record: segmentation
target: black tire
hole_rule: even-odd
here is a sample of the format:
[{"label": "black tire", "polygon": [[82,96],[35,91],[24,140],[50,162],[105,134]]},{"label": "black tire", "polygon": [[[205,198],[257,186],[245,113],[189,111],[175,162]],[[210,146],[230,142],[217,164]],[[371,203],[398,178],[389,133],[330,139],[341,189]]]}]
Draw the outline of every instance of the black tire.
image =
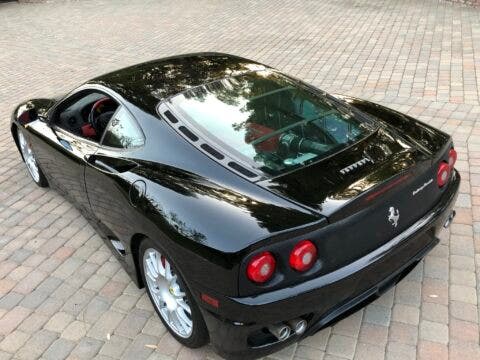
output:
[{"label": "black tire", "polygon": [[[27,167],[27,171],[34,182],[36,184],[40,187],[44,188],[49,187],[49,186],[48,182],[40,165],[35,159],[35,162],[38,169],[38,179],[35,179],[31,172],[28,168],[28,165]],[[25,159],[21,149],[19,134],[20,129],[17,129],[16,133],[17,139],[17,143],[22,159],[25,164]],[[28,139],[28,137],[23,131],[22,134],[25,138],[26,139]],[[33,154],[33,150],[32,148],[32,152]]]},{"label": "black tire", "polygon": [[[138,256],[139,266],[143,282],[151,303],[165,327],[176,340],[185,346],[191,348],[197,348],[206,345],[209,341],[208,331],[204,320],[200,310],[197,304],[180,273],[177,270],[175,263],[167,253],[149,238],[144,238],[141,243]],[[148,248],[152,248],[160,252],[168,261],[171,265],[174,272],[186,295],[191,310],[192,328],[192,334],[187,338],[179,336],[174,331],[161,315],[152,297],[152,295],[147,284],[143,263],[143,259],[145,252]]]},{"label": "black tire", "polygon": [[49,184],[44,174],[42,169],[41,169],[40,165],[38,165],[40,178],[38,182],[32,177],[32,179],[35,183],[38,186],[42,188],[48,188],[49,186]]}]

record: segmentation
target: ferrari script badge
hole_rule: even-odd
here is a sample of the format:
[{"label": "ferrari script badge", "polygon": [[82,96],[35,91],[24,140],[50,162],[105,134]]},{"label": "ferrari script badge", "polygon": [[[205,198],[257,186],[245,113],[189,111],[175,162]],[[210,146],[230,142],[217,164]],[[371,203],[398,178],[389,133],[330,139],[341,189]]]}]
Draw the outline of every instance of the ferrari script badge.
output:
[{"label": "ferrari script badge", "polygon": [[393,207],[390,207],[389,209],[389,213],[388,220],[392,225],[392,226],[397,227],[399,218],[399,211]]}]

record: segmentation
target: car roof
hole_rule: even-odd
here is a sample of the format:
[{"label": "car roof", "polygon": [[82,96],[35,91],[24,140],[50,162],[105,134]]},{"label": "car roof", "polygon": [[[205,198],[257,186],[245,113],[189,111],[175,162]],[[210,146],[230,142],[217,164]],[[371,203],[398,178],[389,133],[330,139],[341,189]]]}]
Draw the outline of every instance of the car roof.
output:
[{"label": "car roof", "polygon": [[222,53],[206,52],[204,53],[193,53],[163,58],[120,69],[98,77],[88,82],[88,84],[97,84],[105,86],[115,91],[125,99],[142,109],[152,114],[156,113],[155,109],[159,102],[193,87],[230,76],[245,73],[260,68],[267,68],[266,66],[254,61],[237,56]]}]

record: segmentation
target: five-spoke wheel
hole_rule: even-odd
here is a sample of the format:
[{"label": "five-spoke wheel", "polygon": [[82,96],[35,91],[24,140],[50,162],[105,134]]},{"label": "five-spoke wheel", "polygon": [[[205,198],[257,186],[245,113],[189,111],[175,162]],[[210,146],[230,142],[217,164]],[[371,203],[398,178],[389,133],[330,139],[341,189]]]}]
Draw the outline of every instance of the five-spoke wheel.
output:
[{"label": "five-spoke wheel", "polygon": [[38,164],[35,156],[29,142],[25,136],[22,131],[18,131],[18,142],[22,156],[26,165],[27,169],[35,183],[40,186],[45,187],[49,185],[41,169]]},{"label": "five-spoke wheel", "polygon": [[156,311],[164,324],[173,336],[180,342],[189,347],[197,347],[205,345],[208,341],[208,332],[201,313],[184,280],[173,264],[170,257],[155,243],[151,239],[145,238],[140,245],[139,258],[143,280],[148,294]]},{"label": "five-spoke wheel", "polygon": [[172,270],[171,263],[154,248],[150,248],[145,251],[143,258],[143,263],[147,286],[152,296],[155,305],[163,319],[169,324],[171,329],[180,337],[187,338],[192,334],[192,325],[191,310],[184,290],[179,283],[177,275]]}]

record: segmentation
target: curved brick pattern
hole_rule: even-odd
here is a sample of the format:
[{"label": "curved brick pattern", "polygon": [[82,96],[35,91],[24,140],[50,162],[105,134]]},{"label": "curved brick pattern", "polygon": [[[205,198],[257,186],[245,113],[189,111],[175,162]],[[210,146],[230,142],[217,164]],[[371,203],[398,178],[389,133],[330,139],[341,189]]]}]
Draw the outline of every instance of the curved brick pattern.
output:
[{"label": "curved brick pattern", "polygon": [[451,229],[441,234],[441,244],[398,285],[366,308],[329,328],[270,357],[274,359],[448,359],[480,359],[478,319],[480,260],[480,9],[433,0],[371,0],[230,2],[181,0],[174,2],[120,0],[113,2],[50,1],[32,4],[0,3],[0,359],[66,358],[75,359],[171,359],[218,358],[209,347],[193,351],[183,348],[170,336],[154,313],[144,292],[136,288],[86,221],[67,201],[54,191],[36,188],[30,180],[10,137],[7,125],[14,105],[25,98],[61,93],[96,75],[142,61],[178,53],[209,50],[233,53],[267,63],[327,90],[363,97],[394,107],[453,134],[459,156],[457,166],[464,178],[456,209],[458,215]]}]

